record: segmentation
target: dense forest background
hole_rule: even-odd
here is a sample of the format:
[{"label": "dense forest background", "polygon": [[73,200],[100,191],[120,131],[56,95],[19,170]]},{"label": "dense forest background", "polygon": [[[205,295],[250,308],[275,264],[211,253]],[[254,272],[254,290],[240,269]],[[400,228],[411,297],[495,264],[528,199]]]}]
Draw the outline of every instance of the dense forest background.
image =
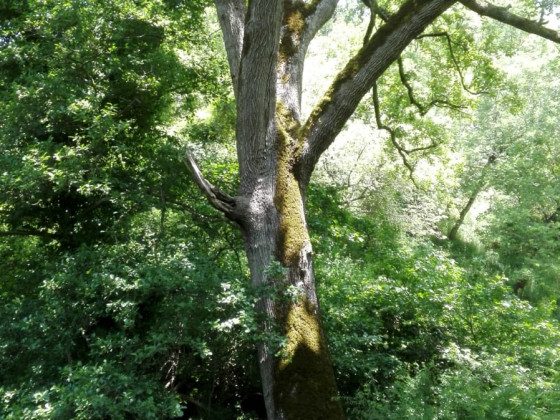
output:
[{"label": "dense forest background", "polygon": [[[236,184],[238,169],[235,154],[235,108],[228,67],[215,13],[208,2],[154,1],[0,0],[0,419],[256,419],[265,417],[255,346],[264,340],[281,357],[286,339],[273,329],[263,333],[255,303],[273,290],[251,287],[240,231],[211,208],[192,181],[183,158],[187,147],[195,154],[210,182],[229,191]],[[331,149],[320,160],[307,196],[307,219],[314,248],[318,291],[341,401],[348,419],[556,419],[560,417],[560,78],[559,46],[474,15],[458,23],[450,11],[436,29],[447,32],[438,43],[415,43],[384,75],[377,94],[364,100]],[[311,45],[304,83],[304,107],[310,108],[352,52],[358,50],[370,22],[367,8],[359,2],[344,2]],[[545,19],[556,20],[553,2],[537,2]],[[535,2],[514,2],[521,11]],[[270,265],[271,276],[284,268]]]}]

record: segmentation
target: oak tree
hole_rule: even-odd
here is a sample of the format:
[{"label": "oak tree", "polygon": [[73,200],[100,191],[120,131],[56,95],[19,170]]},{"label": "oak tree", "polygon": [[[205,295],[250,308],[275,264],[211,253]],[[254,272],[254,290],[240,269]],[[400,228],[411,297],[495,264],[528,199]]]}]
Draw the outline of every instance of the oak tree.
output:
[{"label": "oak tree", "polygon": [[[453,20],[471,11],[560,44],[560,33],[543,25],[542,16],[551,12],[554,2],[525,2],[521,13],[479,0],[409,0],[382,4],[372,0],[362,1],[370,10],[372,19],[361,48],[337,75],[310,115],[304,118],[301,107],[303,69],[307,50],[315,35],[333,16],[339,0],[214,0],[226,49],[237,108],[236,140],[240,179],[238,193],[232,196],[215,187],[205,178],[192,155],[187,153],[185,161],[194,180],[214,207],[239,225],[243,235],[253,286],[272,286],[275,295],[267,295],[260,300],[259,309],[263,315],[262,329],[279,328],[286,338],[286,347],[280,355],[264,342],[259,345],[258,356],[268,419],[335,419],[343,417],[325,335],[322,328],[313,267],[313,253],[305,217],[305,200],[312,173],[320,157],[330,146],[365,96],[372,92],[379,128],[391,130],[380,121],[377,81],[411,43],[427,38],[450,37],[446,34],[424,33],[429,26],[453,8]],[[395,143],[404,162],[409,151]],[[410,93],[410,101],[414,105],[411,85],[403,77],[402,81]]]}]

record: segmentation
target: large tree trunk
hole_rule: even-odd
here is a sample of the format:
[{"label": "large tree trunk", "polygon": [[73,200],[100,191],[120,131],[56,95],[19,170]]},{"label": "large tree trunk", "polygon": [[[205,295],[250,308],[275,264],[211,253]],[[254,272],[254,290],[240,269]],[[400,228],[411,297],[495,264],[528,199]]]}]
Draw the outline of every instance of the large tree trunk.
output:
[{"label": "large tree trunk", "polygon": [[[301,48],[301,33],[296,33],[304,26],[305,9],[300,3],[297,7],[289,1],[267,1],[262,1],[262,8],[255,2],[245,26],[244,43],[239,66],[237,109],[237,141],[241,180],[240,194],[245,216],[241,223],[252,280],[255,287],[265,287],[274,293],[262,299],[258,309],[264,314],[263,329],[274,329],[285,337],[285,349],[278,358],[274,353],[279,349],[272,349],[264,342],[259,345],[259,361],[268,419],[342,419],[343,415],[336,388],[333,369],[321,321],[314,279],[311,244],[305,221],[303,195],[307,185],[301,185],[294,173],[295,154],[301,142],[296,133],[299,127],[304,48]],[[279,266],[284,267],[281,271],[273,269]]]},{"label": "large tree trunk", "polygon": [[376,80],[424,28],[455,1],[450,0],[408,1],[366,45],[337,77],[329,91],[305,124],[301,124],[301,100],[303,65],[308,45],[316,33],[332,16],[338,0],[317,0],[307,3],[299,0],[236,0],[214,0],[226,47],[237,105],[236,139],[240,173],[240,188],[237,197],[231,197],[218,190],[205,180],[190,155],[187,161],[194,179],[205,193],[210,203],[240,225],[243,234],[253,286],[275,291],[260,301],[257,308],[263,316],[262,327],[265,334],[275,329],[283,334],[286,344],[283,352],[277,357],[265,341],[260,344],[258,354],[268,419],[342,419],[343,414],[336,387],[333,369],[321,320],[314,277],[313,254],[304,212],[306,190],[314,167],[322,152],[331,144],[361,100]]},{"label": "large tree trunk", "polygon": [[[342,409],[338,401],[334,375],[322,326],[315,286],[311,245],[303,216],[303,204],[297,183],[290,184],[295,179],[289,175],[287,179],[279,180],[272,206],[252,218],[255,223],[247,223],[243,229],[247,255],[250,266],[252,281],[255,286],[268,288],[258,307],[265,317],[262,326],[266,333],[279,332],[285,337],[286,345],[278,358],[273,354],[280,349],[271,348],[264,342],[259,345],[259,361],[268,419],[343,419]],[[287,211],[285,206],[300,209],[299,211]]]},{"label": "large tree trunk", "polygon": [[[243,45],[239,58],[233,49],[229,57],[231,67],[239,66],[233,79],[237,102],[237,150],[240,168],[241,185],[236,201],[253,285],[273,291],[260,301],[258,309],[264,316],[262,327],[266,332],[279,331],[285,338],[285,349],[279,357],[275,356],[279,349],[270,348],[266,342],[260,343],[258,354],[268,419],[341,419],[343,415],[336,388],[333,370],[320,317],[314,278],[311,245],[305,220],[303,196],[306,186],[301,184],[294,174],[295,154],[300,142],[296,132],[299,126],[304,47],[299,31],[303,27],[307,7],[300,2],[297,7],[290,1],[257,0],[250,3],[244,28]],[[243,2],[238,2],[236,8],[231,8],[232,2],[226,2],[232,12],[243,9]],[[330,1],[330,14],[337,2]],[[326,19],[329,15],[329,9],[322,13]],[[238,45],[231,41],[226,41],[226,45]],[[228,26],[222,23],[222,29],[228,30]],[[281,266],[284,270],[273,269]]]}]

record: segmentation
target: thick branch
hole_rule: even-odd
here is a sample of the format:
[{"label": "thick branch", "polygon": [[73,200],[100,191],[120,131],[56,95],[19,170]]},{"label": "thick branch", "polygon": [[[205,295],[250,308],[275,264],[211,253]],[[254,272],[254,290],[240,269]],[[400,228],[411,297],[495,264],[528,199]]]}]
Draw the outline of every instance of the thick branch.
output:
[{"label": "thick branch", "polygon": [[302,129],[301,136],[307,139],[300,156],[298,164],[298,175],[302,183],[308,183],[314,167],[320,156],[334,140],[346,122],[353,113],[361,100],[369,91],[377,80],[411,42],[423,32],[427,26],[431,23],[456,1],[452,0],[431,0],[425,1],[407,0],[397,13],[390,17],[386,24],[381,27],[338,75],[323,99],[314,110]]},{"label": "thick branch", "polygon": [[538,22],[518,16],[512,13],[505,7],[499,7],[484,1],[476,0],[459,0],[463,5],[480,15],[490,17],[501,22],[517,28],[523,31],[534,34],[557,43],[560,43],[560,32],[543,26]]},{"label": "thick branch", "polygon": [[[446,107],[452,109],[459,109],[463,107],[451,104],[448,101],[435,99],[431,101],[426,105],[422,105],[416,98],[412,86],[407,78],[402,57],[398,57],[398,67],[400,79],[402,84],[406,88],[410,103],[417,108],[421,116],[423,116],[434,106]],[[370,20],[364,38],[364,46],[369,41],[373,29],[375,25],[376,16],[379,15],[384,22],[388,22],[390,15],[385,10],[381,9],[375,0],[361,0],[370,10]],[[461,81],[464,88],[463,77],[457,62],[455,58],[449,42],[451,56],[458,71],[461,77]],[[416,39],[420,39],[427,35],[421,35]],[[432,146],[428,146],[430,149]]]},{"label": "thick branch", "polygon": [[220,25],[222,32],[230,70],[234,90],[236,97],[238,89],[239,69],[244,33],[244,26],[246,14],[246,7],[245,0],[215,0],[215,4]]},{"label": "thick branch", "polygon": [[306,54],[310,43],[318,31],[332,16],[339,0],[318,0],[311,4],[305,3],[300,0],[284,0],[284,10],[278,69],[277,99],[292,114],[292,118],[300,123],[301,115],[301,104],[303,71]]},{"label": "thick branch", "polygon": [[204,177],[190,152],[187,152],[183,160],[190,172],[193,180],[205,195],[208,201],[213,207],[222,212],[230,219],[235,219],[234,211],[236,206],[236,202],[234,198],[223,192],[212,184]]},{"label": "thick branch", "polygon": [[301,45],[301,49],[304,55],[305,54],[310,43],[318,31],[332,16],[335,10],[339,0],[317,0],[314,11],[306,19],[306,26],[302,35]]}]

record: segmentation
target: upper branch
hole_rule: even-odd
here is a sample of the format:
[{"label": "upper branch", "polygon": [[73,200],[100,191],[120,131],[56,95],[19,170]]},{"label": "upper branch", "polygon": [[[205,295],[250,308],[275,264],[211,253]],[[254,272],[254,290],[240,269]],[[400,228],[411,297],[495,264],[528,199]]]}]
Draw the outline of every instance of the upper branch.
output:
[{"label": "upper branch", "polygon": [[332,16],[335,10],[339,0],[317,0],[313,6],[313,10],[306,19],[306,25],[302,37],[302,46],[301,50],[305,53],[309,44],[319,30]]},{"label": "upper branch", "polygon": [[244,26],[246,15],[246,5],[245,0],[215,0],[215,4],[220,25],[223,37],[229,65],[235,95],[237,96],[239,74],[238,76],[244,33]]},{"label": "upper branch", "polygon": [[315,165],[321,155],[334,140],[354,111],[363,97],[368,93],[376,81],[393,62],[398,59],[403,50],[431,23],[456,1],[454,0],[429,0],[423,1],[407,0],[395,15],[390,16],[387,22],[377,31],[360,51],[350,60],[346,66],[336,77],[328,91],[302,128],[301,137],[307,139],[300,153],[297,170],[300,181],[304,183],[308,182]]},{"label": "upper branch", "polygon": [[495,6],[485,1],[475,0],[459,0],[462,4],[480,15],[490,17],[503,23],[510,25],[526,32],[531,33],[552,41],[556,43],[560,43],[560,32],[543,26],[538,22],[518,16],[508,11],[508,8]]}]

